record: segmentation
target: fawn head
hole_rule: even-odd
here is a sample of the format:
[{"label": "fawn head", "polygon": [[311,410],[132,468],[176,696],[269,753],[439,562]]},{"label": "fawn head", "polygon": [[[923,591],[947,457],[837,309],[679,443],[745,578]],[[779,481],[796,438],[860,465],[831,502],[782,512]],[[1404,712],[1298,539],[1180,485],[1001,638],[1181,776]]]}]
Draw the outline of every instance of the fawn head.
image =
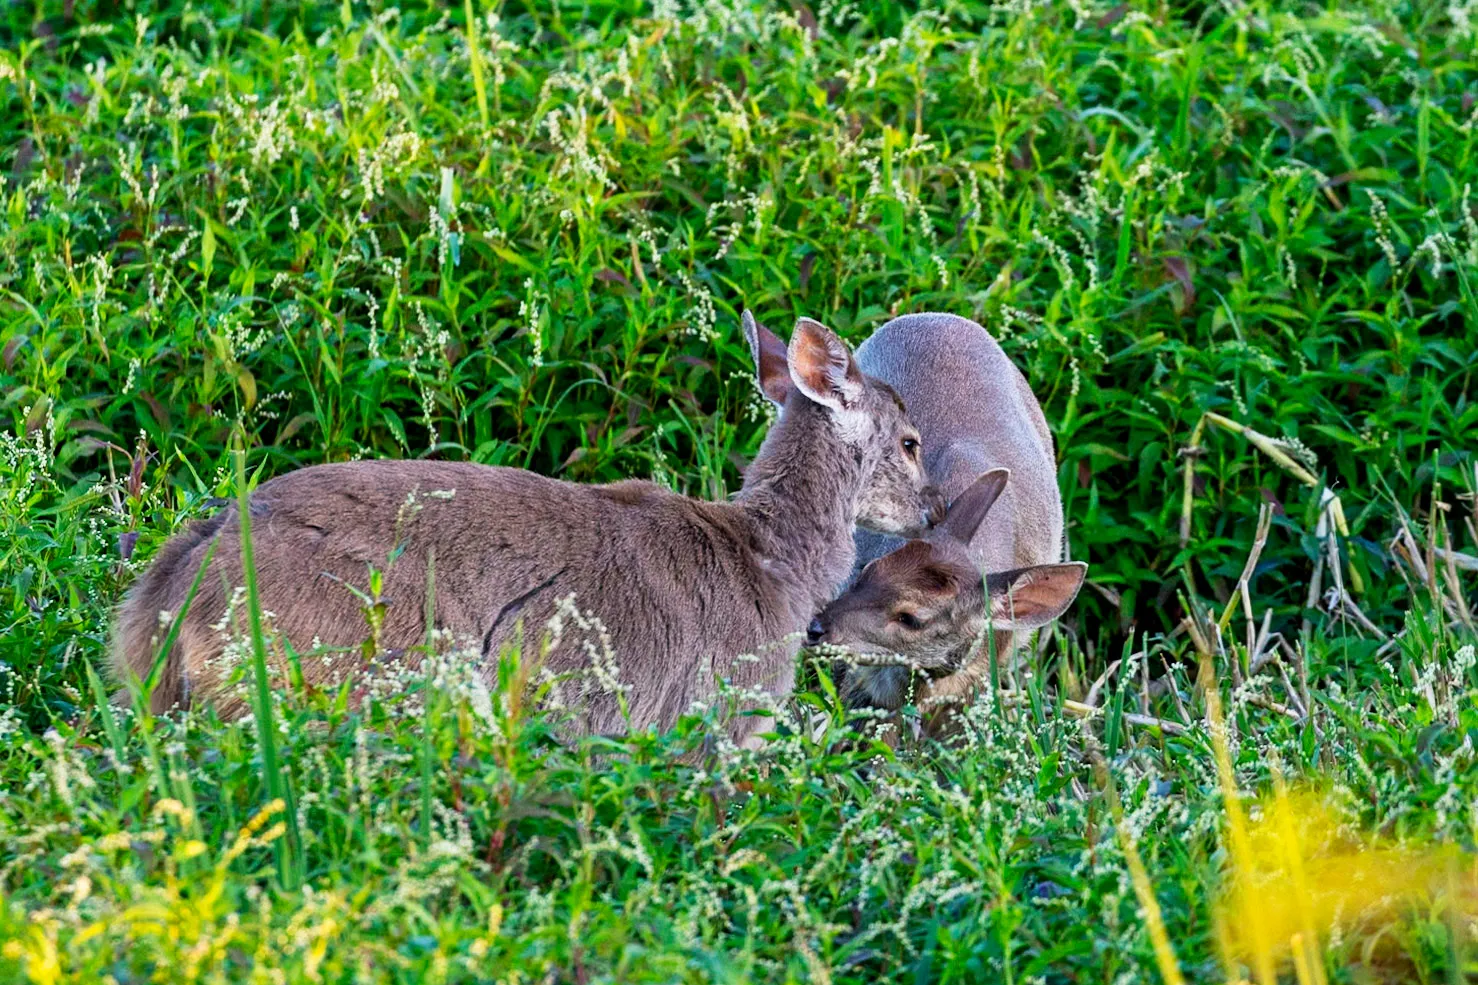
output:
[{"label": "fawn head", "polygon": [[829,416],[834,432],[860,463],[865,480],[858,502],[857,525],[880,532],[907,535],[921,532],[944,515],[944,496],[928,482],[919,431],[908,418],[902,400],[890,386],[862,373],[845,343],[830,330],[810,318],[800,318],[788,346],[745,311],[741,321],[756,362],[759,387],[767,398],[782,408],[799,397],[821,406]]},{"label": "fawn head", "polygon": [[982,576],[969,549],[969,541],[1006,484],[1010,472],[998,468],[981,476],[952,503],[944,520],[927,534],[868,564],[846,592],[825,607],[811,623],[806,636],[809,644],[828,643],[861,654],[899,654],[927,673],[941,675],[957,671],[989,620],[991,630],[1013,631],[1037,628],[1059,617],[1073,601],[1085,577],[1086,564],[1072,563],[1042,565]]}]

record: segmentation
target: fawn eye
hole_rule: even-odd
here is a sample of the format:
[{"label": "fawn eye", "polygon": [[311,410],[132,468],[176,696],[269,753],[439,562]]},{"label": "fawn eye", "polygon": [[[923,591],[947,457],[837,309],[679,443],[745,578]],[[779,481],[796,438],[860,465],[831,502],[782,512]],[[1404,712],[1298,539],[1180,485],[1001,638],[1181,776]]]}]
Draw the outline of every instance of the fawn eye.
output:
[{"label": "fawn eye", "polygon": [[906,629],[915,630],[922,628],[922,624],[916,615],[908,611],[900,611],[894,614],[894,620]]},{"label": "fawn eye", "polygon": [[911,456],[917,456],[919,447],[919,440],[911,437],[904,437],[901,442],[904,452]]}]

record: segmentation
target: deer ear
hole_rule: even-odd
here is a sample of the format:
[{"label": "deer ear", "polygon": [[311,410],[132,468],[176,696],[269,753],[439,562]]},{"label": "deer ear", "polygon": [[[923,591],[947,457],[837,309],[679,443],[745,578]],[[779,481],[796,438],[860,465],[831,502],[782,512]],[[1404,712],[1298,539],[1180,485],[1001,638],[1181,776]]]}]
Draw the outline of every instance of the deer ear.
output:
[{"label": "deer ear", "polygon": [[809,318],[800,318],[797,324],[788,350],[791,379],[795,386],[810,399],[836,411],[854,411],[860,403],[864,389],[863,376],[846,344],[829,329]]},{"label": "deer ear", "polygon": [[982,474],[951,503],[945,518],[938,528],[964,544],[969,544],[992,506],[1005,488],[1010,476],[1010,470],[1003,468],[997,468]]},{"label": "deer ear", "polygon": [[1084,582],[1087,564],[1080,562],[1036,566],[990,575],[987,580],[992,625],[1000,628],[1031,629],[1044,625],[1061,616],[1075,598]]},{"label": "deer ear", "polygon": [[741,317],[742,328],[756,365],[757,380],[762,393],[775,404],[783,406],[792,386],[786,346],[775,334],[757,322],[749,310],[745,310]]}]

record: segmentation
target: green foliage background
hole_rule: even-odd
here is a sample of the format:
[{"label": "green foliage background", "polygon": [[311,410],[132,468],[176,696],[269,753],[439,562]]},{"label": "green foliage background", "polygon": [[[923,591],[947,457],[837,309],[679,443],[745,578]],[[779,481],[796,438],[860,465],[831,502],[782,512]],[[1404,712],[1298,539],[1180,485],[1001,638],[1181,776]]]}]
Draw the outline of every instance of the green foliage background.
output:
[{"label": "green foliage background", "polygon": [[[1148,632],[1156,668],[1186,655],[1181,594],[1222,607],[1242,569],[1260,504],[1278,508],[1252,591],[1306,657],[1329,717],[1316,730],[1240,705],[1246,782],[1267,778],[1259,747],[1335,783],[1364,822],[1471,842],[1460,816],[1473,779],[1456,750],[1475,721],[1459,667],[1450,717],[1423,688],[1454,647],[1450,603],[1411,593],[1388,547],[1403,514],[1421,531],[1440,501],[1460,551],[1473,552],[1475,304],[1478,90],[1473,3],[1365,2],[799,4],[570,2],[430,4],[8,3],[0,13],[0,678],[9,737],[3,890],[27,911],[66,903],[60,875],[76,841],[157,824],[178,846],[107,884],[118,913],[140,899],[191,914],[208,882],[188,844],[225,842],[262,805],[250,735],[199,722],[180,725],[169,746],[106,743],[85,666],[105,659],[109,607],[167,535],[231,490],[227,438],[243,424],[258,475],[357,456],[468,458],[590,481],[649,474],[698,496],[732,492],[765,426],[736,317],[745,306],[782,334],[804,313],[859,342],[892,314],[941,309],[981,320],[1028,375],[1055,433],[1073,557],[1089,561],[1091,582],[1064,627],[1075,662],[1092,675]],[[1118,854],[1100,855],[1102,804],[1080,802],[1082,744],[1036,691],[1035,719],[996,726],[979,753],[898,767],[905,796],[873,789],[830,737],[790,748],[735,821],[652,739],[608,771],[589,749],[550,753],[540,730],[514,714],[501,738],[467,738],[458,696],[420,734],[416,718],[297,730],[284,741],[293,783],[339,793],[304,811],[308,873],[331,893],[304,911],[357,928],[364,951],[343,951],[341,970],[480,968],[473,940],[505,903],[521,938],[487,967],[635,976],[619,948],[638,942],[669,977],[921,979],[1057,972],[1079,981],[1150,967]],[[1112,718],[1106,739],[1181,947],[1208,974],[1217,812],[1202,733],[1167,745]],[[1279,439],[1340,494],[1351,526],[1338,567],[1359,604],[1385,631],[1409,630],[1389,667],[1372,639],[1306,605],[1319,498],[1236,434],[1208,428],[1195,453],[1189,537],[1182,543],[1184,452],[1208,410]],[[201,921],[248,913],[252,945],[297,940],[284,908],[258,907],[271,868],[253,848]],[[389,861],[431,839],[429,786],[402,795],[404,763],[436,746],[435,793],[447,845],[467,834],[466,879]],[[78,951],[76,969],[168,967],[124,921]],[[1410,933],[1389,972],[1435,974],[1462,964],[1431,924]],[[504,838],[528,854],[576,859],[476,868]],[[43,781],[88,774],[107,778],[74,802]],[[642,908],[667,893],[688,917],[655,924]],[[281,944],[284,966],[307,981],[312,947]],[[766,901],[744,931],[703,922]],[[201,807],[188,824],[150,807],[163,799]],[[814,881],[791,893],[782,873],[803,867]],[[385,805],[374,828],[353,812],[372,800]],[[1173,788],[1175,822],[1150,824]],[[1138,699],[1119,681],[1116,716]],[[940,900],[962,878],[979,893]],[[1085,921],[1104,932],[1064,943]]]}]

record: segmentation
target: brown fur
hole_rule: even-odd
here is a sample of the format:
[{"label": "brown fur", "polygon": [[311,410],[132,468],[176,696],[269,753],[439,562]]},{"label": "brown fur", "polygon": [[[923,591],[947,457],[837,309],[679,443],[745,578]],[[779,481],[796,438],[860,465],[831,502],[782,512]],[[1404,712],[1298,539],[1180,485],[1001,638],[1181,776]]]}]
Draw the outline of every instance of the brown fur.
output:
[{"label": "brown fur", "polygon": [[[966,537],[958,537],[948,524],[958,511],[957,505],[943,526],[866,565],[852,586],[814,618],[807,635],[812,646],[826,643],[859,655],[896,655],[906,658],[906,665],[860,665],[847,668],[845,693],[850,703],[896,710],[912,698],[926,714],[927,729],[936,736],[949,730],[952,709],[990,681],[990,646],[1007,646],[1014,635],[1029,631],[1059,617],[1080,589],[1087,566],[1080,563],[1038,565],[982,576],[966,539],[974,524],[966,526]],[[1004,469],[981,477],[1003,486]],[[967,502],[980,483],[956,501]],[[1010,657],[1008,652],[997,651],[998,660]]]},{"label": "brown fur", "polygon": [[[795,641],[789,640],[839,587],[854,565],[853,526],[859,522],[902,532],[923,527],[925,513],[941,506],[918,460],[900,446],[918,435],[890,391],[862,375],[841,341],[820,325],[802,318],[788,349],[746,314],[745,327],[759,364],[761,386],[784,406],[732,503],[699,502],[640,480],[586,487],[511,468],[422,461],[382,461],[330,464],[301,469],[263,483],[251,496],[252,536],[262,606],[276,634],[301,654],[304,679],[322,685],[356,671],[368,629],[360,597],[371,565],[384,571],[382,648],[406,651],[422,643],[428,559],[434,555],[437,626],[479,643],[487,669],[521,624],[536,641],[563,597],[597,616],[608,632],[635,728],[669,725],[695,702],[713,699],[718,677],[784,697],[793,688]],[[146,674],[164,634],[158,614],[178,610],[211,542],[217,550],[166,666],[165,682],[153,697],[155,710],[203,698],[229,717],[245,710],[238,695],[223,688],[225,634],[212,626],[222,620],[235,587],[243,583],[235,506],[173,538],[128,595],[119,616],[114,665],[119,675]],[[591,663],[584,643],[599,635],[567,626],[546,659],[555,673],[582,669]],[[625,729],[613,694],[593,694],[575,729],[609,733]],[[734,723],[735,740],[749,738],[765,721],[751,716]]]},{"label": "brown fur", "polygon": [[[926,467],[947,498],[954,502],[984,474],[995,469],[1009,469],[1010,479],[965,544],[974,572],[1007,572],[1056,562],[1064,555],[1063,518],[1052,438],[1045,417],[1023,376],[985,329],[975,322],[949,314],[925,313],[897,317],[883,326],[858,349],[857,360],[863,371],[891,385],[901,395],[923,438]],[[845,691],[850,702],[896,708],[903,702],[910,674],[903,667],[859,667],[847,673]],[[988,647],[981,647],[982,655],[950,676],[947,662],[938,667],[920,697],[959,698],[989,678]],[[859,568],[902,546],[899,538],[860,530],[857,536]],[[1002,629],[995,633],[994,648],[999,660],[1008,660],[1031,633]],[[959,630],[965,609],[954,608],[953,633]],[[946,538],[930,535],[931,544],[945,545]],[[889,575],[886,566],[874,579]]]}]

